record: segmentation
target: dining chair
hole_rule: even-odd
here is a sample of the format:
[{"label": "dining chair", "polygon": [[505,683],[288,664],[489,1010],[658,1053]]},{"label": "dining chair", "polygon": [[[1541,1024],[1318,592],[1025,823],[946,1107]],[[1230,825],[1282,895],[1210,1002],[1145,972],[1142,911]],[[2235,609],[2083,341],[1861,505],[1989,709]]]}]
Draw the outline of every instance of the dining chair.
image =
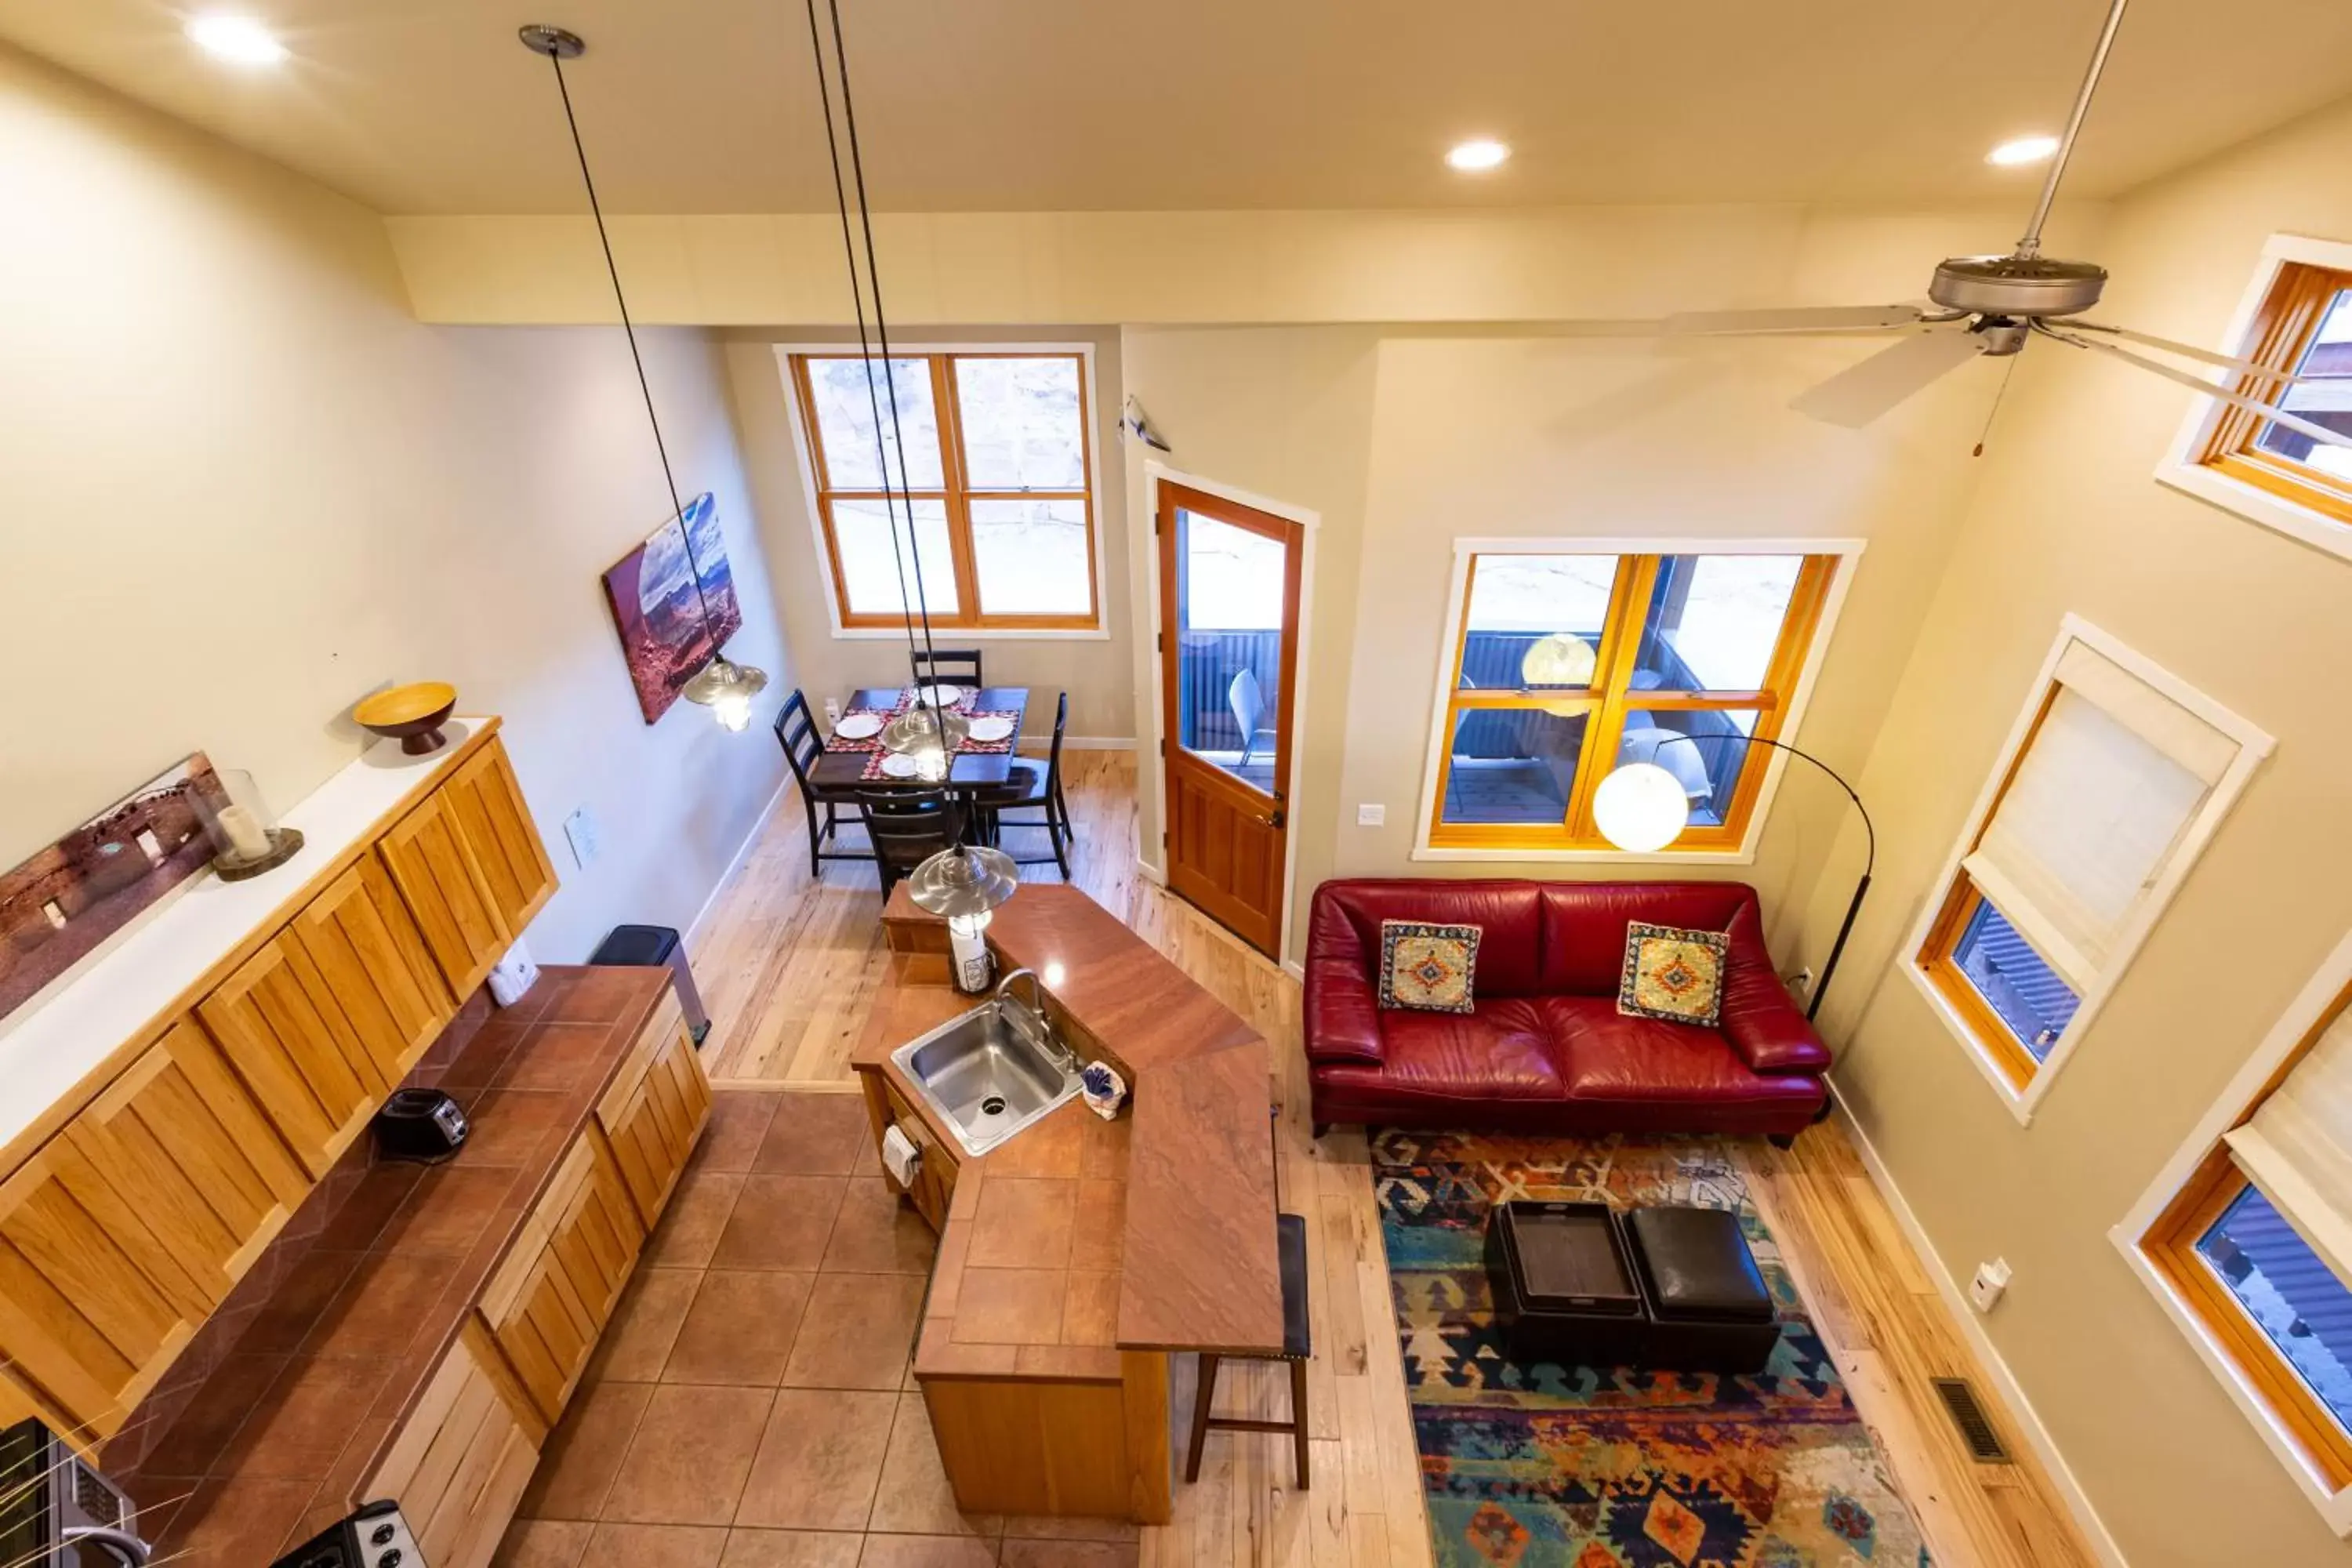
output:
[{"label": "dining chair", "polygon": [[818,785],[812,781],[812,772],[825,752],[803,689],[794,689],[777,715],[773,728],[803,799],[810,845],[812,878],[821,879],[823,860],[875,860],[872,849],[861,851],[824,850],[823,844],[837,844],[840,809],[854,805],[856,792],[845,787]]},{"label": "dining chair", "polygon": [[[1067,852],[1076,839],[1063,787],[1062,756],[1068,719],[1068,698],[1066,690],[1059,697],[1048,758],[1042,773],[1033,761],[1014,761],[1004,784],[973,790],[971,797],[992,845],[996,842],[1003,827],[1045,828],[1049,835],[1051,855],[1013,856],[1016,865],[1055,863],[1065,882],[1070,878]],[[1007,820],[1005,811],[1042,806],[1043,819]]]},{"label": "dining chair", "polygon": [[896,883],[908,875],[926,859],[961,841],[964,813],[945,791],[913,789],[863,789],[854,793],[874,852],[886,902]]},{"label": "dining chair", "polygon": [[1243,737],[1242,753],[1237,767],[1246,767],[1250,763],[1257,735],[1276,733],[1261,727],[1265,707],[1261,686],[1253,671],[1245,668],[1237,671],[1229,686],[1228,701]]},{"label": "dining chair", "polygon": [[980,688],[984,686],[982,649],[910,649],[909,658],[914,684],[919,686],[936,681]]}]

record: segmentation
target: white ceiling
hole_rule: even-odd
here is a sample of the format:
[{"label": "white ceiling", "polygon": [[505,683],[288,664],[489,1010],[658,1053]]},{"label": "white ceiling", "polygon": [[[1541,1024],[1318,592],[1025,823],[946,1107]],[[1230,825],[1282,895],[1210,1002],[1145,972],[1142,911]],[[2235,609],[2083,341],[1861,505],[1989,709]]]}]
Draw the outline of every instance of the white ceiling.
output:
[{"label": "white ceiling", "polygon": [[[884,210],[1180,209],[1716,202],[1931,203],[2014,194],[2022,212],[2040,171],[1988,169],[1981,154],[1999,140],[2059,127],[2105,5],[2098,0],[845,0],[844,13],[872,202]],[[396,214],[572,212],[582,202],[548,67],[513,39],[523,20],[564,24],[590,42],[570,81],[606,205],[616,212],[829,211],[832,200],[803,0],[220,0],[277,26],[296,58],[274,71],[238,71],[205,58],[180,35],[183,19],[207,0],[0,0],[0,36]],[[2112,195],[2352,91],[2352,5],[2337,0],[2141,0],[2132,7],[2068,190]],[[1442,166],[1442,149],[1472,133],[1508,140],[1517,154],[1499,174],[1470,180]]]}]

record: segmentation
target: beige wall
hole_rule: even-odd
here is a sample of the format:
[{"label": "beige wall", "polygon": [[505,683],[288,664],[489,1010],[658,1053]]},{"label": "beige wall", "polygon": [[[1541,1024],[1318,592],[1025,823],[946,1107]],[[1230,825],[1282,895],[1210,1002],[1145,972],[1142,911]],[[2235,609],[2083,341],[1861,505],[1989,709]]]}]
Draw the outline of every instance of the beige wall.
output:
[{"label": "beige wall", "polygon": [[[775,345],[856,342],[855,334],[826,329],[738,331],[726,333],[723,350],[751,489],[756,500],[794,668],[820,720],[825,698],[908,679],[905,637],[835,633],[829,608],[829,567],[814,530],[803,452],[793,432],[791,394],[782,379]],[[934,647],[981,647],[991,682],[1033,688],[1024,731],[1034,738],[1051,734],[1056,692],[1071,696],[1070,737],[1126,742],[1135,736],[1126,497],[1118,479],[1120,357],[1118,332],[1080,328],[966,330],[928,327],[919,335],[894,331],[893,345],[1044,342],[1093,344],[1094,450],[1105,637],[1039,637],[934,630]]]},{"label": "beige wall", "polygon": [[[2224,1563],[2340,1564],[2352,1561],[2118,1256],[2106,1237],[2352,921],[2352,836],[2343,812],[2352,740],[2334,683],[2352,661],[2352,565],[2156,484],[2150,475],[2187,411],[2190,395],[2126,368],[2037,346],[2026,355],[1957,547],[1861,783],[1880,813],[1882,879],[1856,942],[1854,986],[1829,1006],[1839,1085],[1953,1276],[1966,1279],[1979,1260],[2005,1256],[2016,1277],[1985,1327],[2134,1568]],[[2020,1126],[1894,963],[2064,613],[2080,614],[2273,733],[2279,741],[2027,1127]],[[2216,342],[2273,230],[2352,239],[2352,105],[2291,128],[2120,204],[2096,254],[2116,277],[2099,316],[2195,343]],[[1833,918],[1826,886],[1815,899],[1811,931],[1824,942]]]},{"label": "beige wall", "polygon": [[[614,921],[690,921],[775,787],[782,767],[765,735],[723,736],[704,712],[683,703],[652,730],[641,722],[598,576],[668,511],[623,342],[610,331],[426,328],[411,318],[379,219],[324,189],[0,48],[0,193],[10,238],[0,253],[0,430],[5,430],[0,668],[0,865],[18,859],[192,749],[250,772],[281,811],[356,755],[365,737],[341,717],[355,699],[388,680],[454,679],[465,710],[504,713],[510,752],[565,885],[530,931],[538,957],[577,962]],[[663,330],[647,338],[648,362],[683,488],[717,491],[747,620],[730,652],[787,674],[713,347],[698,334]],[[605,850],[587,871],[573,866],[560,825],[583,804],[602,820]]]}]

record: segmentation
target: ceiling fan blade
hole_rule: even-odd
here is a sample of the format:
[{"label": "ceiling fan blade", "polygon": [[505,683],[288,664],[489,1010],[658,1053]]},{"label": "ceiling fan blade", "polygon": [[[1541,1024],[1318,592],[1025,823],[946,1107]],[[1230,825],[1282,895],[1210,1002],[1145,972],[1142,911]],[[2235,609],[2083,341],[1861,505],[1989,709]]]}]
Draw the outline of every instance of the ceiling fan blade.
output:
[{"label": "ceiling fan blade", "polygon": [[2252,361],[2231,356],[2122,327],[2077,320],[2067,320],[2063,324],[2066,330],[2095,332],[2155,348],[2165,352],[2238,372],[2242,375],[2281,383],[2305,379],[2294,373],[2268,367]]},{"label": "ceiling fan blade", "polygon": [[1789,406],[1813,418],[1852,428],[1866,426],[1936,380],[1984,352],[1982,339],[1964,329],[1931,330],[1905,338],[1801,395]]},{"label": "ceiling fan blade", "polygon": [[1922,311],[1912,304],[1838,308],[1808,308],[1676,313],[1664,319],[1664,331],[1668,336],[1793,332],[1900,328],[1916,324],[1922,318]]},{"label": "ceiling fan blade", "polygon": [[2231,388],[2211,383],[2189,372],[2138,355],[2099,340],[2076,338],[2043,326],[2041,334],[2065,343],[2115,358],[2196,390],[2217,400],[2251,412],[2323,444],[2352,448],[2352,437],[2277,407],[2243,395]]}]

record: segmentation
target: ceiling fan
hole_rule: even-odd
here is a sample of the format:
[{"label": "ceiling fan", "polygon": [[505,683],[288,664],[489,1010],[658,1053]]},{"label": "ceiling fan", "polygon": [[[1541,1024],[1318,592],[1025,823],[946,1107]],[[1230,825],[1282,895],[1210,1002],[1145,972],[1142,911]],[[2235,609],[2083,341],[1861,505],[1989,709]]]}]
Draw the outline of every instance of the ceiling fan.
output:
[{"label": "ceiling fan", "polygon": [[[1813,417],[1847,427],[1865,426],[1946,374],[1979,356],[2013,357],[2034,335],[2100,353],[2184,384],[2322,443],[2352,447],[2351,437],[2241,392],[2242,381],[2269,382],[2282,390],[2298,375],[2126,328],[2078,319],[2099,301],[2109,274],[2095,263],[2045,257],[2041,253],[2041,234],[2116,37],[2127,0],[2114,0],[2025,233],[2011,254],[1948,258],[1937,266],[1923,304],[1692,312],[1667,317],[1663,327],[1668,336],[1906,331],[1901,340],[1798,396],[1790,406]],[[2126,342],[2236,373],[2231,382],[2217,384],[2188,370],[2121,348]]]}]

